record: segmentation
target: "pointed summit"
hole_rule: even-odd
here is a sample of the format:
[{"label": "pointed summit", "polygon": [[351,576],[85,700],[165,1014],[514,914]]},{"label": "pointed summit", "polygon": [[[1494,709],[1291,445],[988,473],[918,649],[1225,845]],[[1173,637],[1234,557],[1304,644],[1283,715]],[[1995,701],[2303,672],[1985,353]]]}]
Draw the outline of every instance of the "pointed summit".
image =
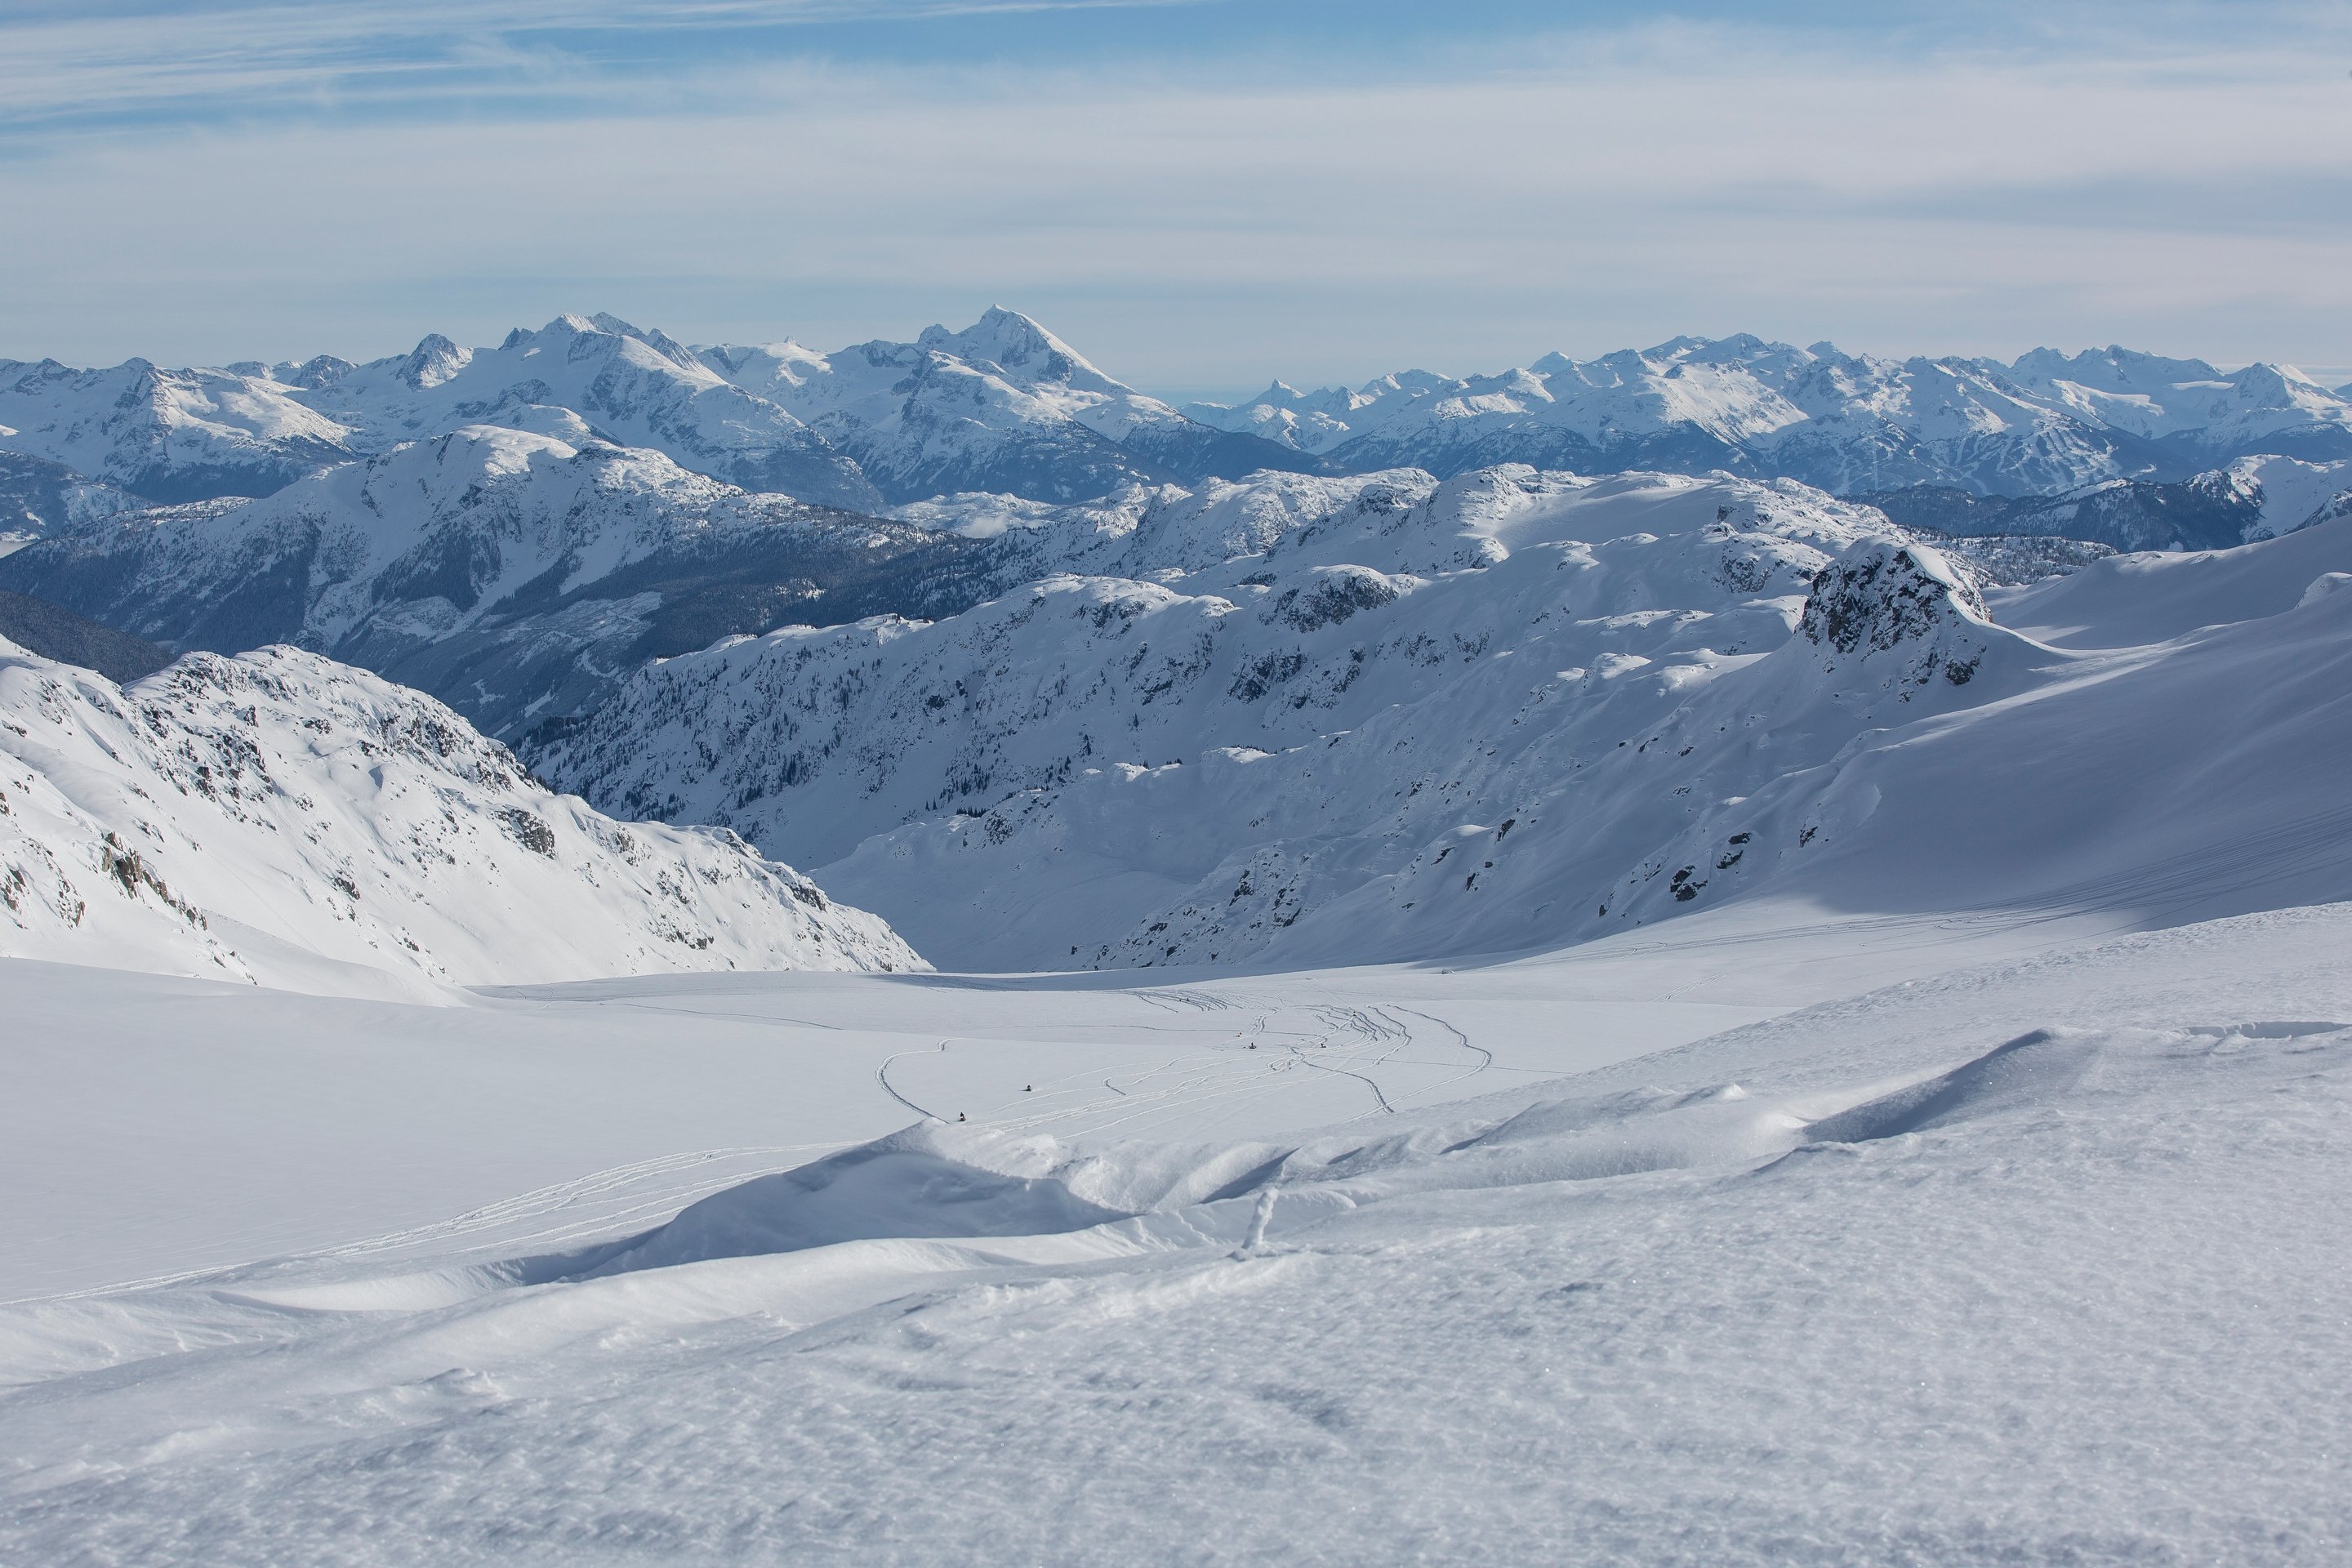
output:
[{"label": "pointed summit", "polygon": [[412,388],[421,390],[438,385],[451,379],[471,360],[470,351],[461,350],[453,341],[438,332],[425,335],[395,371],[401,381]]},{"label": "pointed summit", "polygon": [[1102,372],[1030,316],[993,304],[970,327],[954,333],[936,325],[924,331],[917,342],[921,349],[996,367],[1018,386],[1063,385],[1076,390],[1103,393],[1126,393],[1131,390]]}]

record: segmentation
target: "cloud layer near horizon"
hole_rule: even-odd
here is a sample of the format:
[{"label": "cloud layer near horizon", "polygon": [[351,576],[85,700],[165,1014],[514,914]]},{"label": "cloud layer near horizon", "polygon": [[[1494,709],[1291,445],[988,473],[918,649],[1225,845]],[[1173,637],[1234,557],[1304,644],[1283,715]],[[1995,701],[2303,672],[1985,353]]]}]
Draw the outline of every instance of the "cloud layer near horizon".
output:
[{"label": "cloud layer near horizon", "polygon": [[[1734,329],[1885,352],[1996,352],[2119,340],[2168,352],[2352,365],[2352,199],[2342,156],[2352,94],[2326,23],[2287,9],[2225,45],[2206,30],[1885,38],[1851,26],[1755,27],[1719,16],[1390,47],[1121,50],[1117,15],[1087,47],[955,55],[839,37],[828,52],[740,40],[746,12],[791,13],[822,36],[824,6],[729,3],[698,7],[703,47],[672,26],[635,54],[614,43],[629,9],[577,1],[532,35],[473,34],[468,56],[412,6],[406,33],[369,32],[391,13],[364,6],[146,16],[174,48],[106,49],[107,21],[55,17],[0,83],[0,353],[89,361],[391,353],[429,329],[481,341],[564,309],[609,309],[693,339],[795,336],[824,348],[1003,302],[1035,313],[1116,373],[1150,387],[1240,390],[1268,376],[1353,380],[1411,362],[1457,371]],[[977,6],[917,6],[968,29],[1014,25]],[[1019,26],[1065,27],[1073,13],[1029,9]],[[16,92],[29,57],[47,85]]]}]

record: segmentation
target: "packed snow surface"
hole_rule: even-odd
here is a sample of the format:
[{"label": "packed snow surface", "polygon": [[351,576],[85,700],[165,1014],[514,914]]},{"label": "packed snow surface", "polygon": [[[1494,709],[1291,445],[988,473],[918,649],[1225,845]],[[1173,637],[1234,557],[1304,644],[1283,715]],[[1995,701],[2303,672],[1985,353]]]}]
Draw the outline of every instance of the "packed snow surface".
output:
[{"label": "packed snow surface", "polygon": [[[1688,923],[1505,968],[1188,978],[1153,990],[839,976],[691,977],[484,996],[437,1045],[398,1010],[16,966],[27,1019],[93,1024],[81,1046],[21,1033],[9,1050],[38,1090],[0,1157],[40,1181],[59,1217],[97,1218],[114,1268],[181,1277],[22,1300],[0,1312],[0,1552],[15,1561],[112,1563],[1161,1562],[2315,1563],[2352,1547],[2352,1334],[2340,1226],[2352,1165],[2352,909],[2328,905],[2094,942],[2041,928]],[[594,1150],[607,1167],[452,1217],[463,1187]],[[1756,1020],[1717,1034],[1685,1021],[1642,1042],[1647,1009],[1701,999]],[[125,1221],[187,1205],[208,1194],[270,1194],[143,1237]],[[344,1242],[268,1258],[269,1223],[324,1238],[341,1216]],[[460,1090],[450,1120],[419,1113],[425,1073]],[[407,1195],[364,1177],[406,1160],[424,1178]],[[31,1285],[57,1242],[8,1254]],[[66,1136],[61,1117],[152,1135]]]}]

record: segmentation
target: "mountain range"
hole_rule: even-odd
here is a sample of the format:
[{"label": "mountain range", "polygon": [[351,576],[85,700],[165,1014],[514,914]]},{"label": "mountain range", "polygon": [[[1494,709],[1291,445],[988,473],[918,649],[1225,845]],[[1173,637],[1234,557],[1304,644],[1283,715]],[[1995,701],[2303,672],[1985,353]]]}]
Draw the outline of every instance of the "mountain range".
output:
[{"label": "mountain range", "polygon": [[1802,349],[1743,334],[1718,340],[1687,337],[1583,362],[1550,353],[1518,370],[1465,378],[1409,370],[1357,387],[1301,392],[1281,382],[1240,405],[1192,404],[1183,412],[1206,425],[1260,435],[1350,470],[1412,464],[1444,475],[1506,460],[1592,473],[1643,468],[1733,471],[1792,478],[1841,493],[1934,484],[2004,496],[2052,493],[2113,479],[2179,480],[2255,452],[2326,460],[2352,456],[2352,389],[2328,390],[2291,368],[2259,363],[2226,374],[2201,361],[2169,359],[2115,347],[2067,355],[2040,348],[2010,362],[1962,357],[1890,359],[1844,353],[1825,342]]},{"label": "mountain range", "polygon": [[[1182,573],[1047,577],[949,620],[780,630],[646,667],[581,727],[538,754],[549,773],[611,810],[730,825],[889,917],[929,957],[959,967],[1337,962],[1462,954],[1588,939],[1768,889],[1873,909],[1922,898],[2071,897],[2100,864],[2182,865],[2241,838],[2293,859],[2327,838],[2331,793],[2299,747],[2336,706],[2352,521],[2339,519],[2231,552],[2078,559],[1987,596],[1966,540],[1948,556],[1864,509],[1789,482],[1640,475],[1592,480],[1511,468],[1360,481],[1348,503],[1250,553]],[[2223,809],[2211,781],[2242,769],[2272,780],[2258,811]],[[2148,817],[2108,813],[2092,774],[2127,778]],[[2264,838],[2287,819],[2306,825],[2290,844]]]},{"label": "mountain range", "polygon": [[436,333],[407,353],[357,364],[330,356],[287,363],[167,370],[138,358],[107,370],[0,360],[0,448],[161,503],[271,494],[317,469],[477,425],[499,426],[579,444],[593,440],[660,451],[686,469],[748,489],[863,510],[960,489],[991,489],[1061,501],[1099,495],[1129,483],[1234,477],[1264,468],[1320,467],[1286,446],[1203,426],[1109,378],[1025,316],[994,309],[961,333],[934,326],[910,343],[870,342],[825,356],[786,342],[693,349],[608,315],[558,317],[538,331],[514,330],[497,347],[464,348]]},{"label": "mountain range", "polygon": [[2352,456],[2352,400],[2283,366],[2216,367],[2111,347],[2070,355],[2038,349],[2007,363],[1979,357],[1890,359],[1735,337],[1680,339],[1580,362],[1555,353],[1499,374],[1460,377],[1409,370],[1349,388],[1299,392],[1279,382],[1244,404],[1172,406],[1117,381],[1029,317],[994,307],[961,332],[934,325],[907,342],[875,340],[826,354],[793,342],[693,347],[609,315],[566,315],[478,349],[431,334],[409,353],[357,364],[325,354],[299,363],[166,370],[141,358],[104,370],[0,360],[0,499],[21,529],[28,514],[53,527],[72,510],[58,487],[86,483],[162,503],[270,494],[318,468],[478,424],[662,451],[683,468],[748,489],[864,511],[970,490],[1066,503],[1138,484],[1193,484],[1269,469],[1339,474],[1413,466],[1442,477],[1507,461],[1595,474],[1644,468],[1794,478],[1840,494],[1940,484],[1988,495],[2042,495],[2117,479],[2177,482],[2252,454],[2327,461]]},{"label": "mountain range", "polygon": [[258,501],[221,500],[124,513],[47,537],[0,560],[0,582],[173,648],[235,652],[278,642],[297,643],[436,693],[499,735],[593,706],[612,683],[649,658],[702,647],[719,636],[807,618],[850,619],[883,610],[931,615],[963,607],[985,584],[940,580],[976,547],[936,530],[743,490],[680,468],[660,451],[469,425],[311,474]]}]

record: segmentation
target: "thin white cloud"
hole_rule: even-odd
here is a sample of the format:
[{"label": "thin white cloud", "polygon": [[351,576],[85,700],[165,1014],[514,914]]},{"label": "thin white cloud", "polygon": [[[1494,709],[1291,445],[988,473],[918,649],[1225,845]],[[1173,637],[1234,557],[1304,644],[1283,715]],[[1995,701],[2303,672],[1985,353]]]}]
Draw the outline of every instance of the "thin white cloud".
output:
[{"label": "thin white cloud", "polygon": [[1148,382],[1236,384],[1269,374],[1354,379],[1406,362],[1491,369],[1556,346],[1589,353],[1687,331],[1749,330],[1884,350],[1996,351],[2119,339],[2218,358],[2352,359],[2352,284],[2340,262],[2352,224],[2340,150],[2347,83],[2309,52],[2252,47],[2186,58],[2097,52],[2031,58],[1798,48],[1769,31],[1679,26],[1589,39],[1512,68],[1395,80],[1221,81],[1205,73],[707,68],[679,88],[685,110],[508,121],[241,127],[78,138],[42,159],[2,165],[0,352],[195,358],[392,350],[430,328],[482,338],[565,308],[608,308],[692,337],[799,335],[824,347],[1001,301],[1036,310],[1117,371]]},{"label": "thin white cloud", "polygon": [[292,4],[263,2],[97,14],[73,7],[0,16],[0,125],[150,112],[192,115],[254,110],[265,98],[436,100],[488,89],[524,99],[595,80],[611,68],[567,55],[557,40],[565,33],[674,34],[1048,11],[1135,8],[1185,4],[1187,0],[416,0],[413,5],[350,0]]}]

